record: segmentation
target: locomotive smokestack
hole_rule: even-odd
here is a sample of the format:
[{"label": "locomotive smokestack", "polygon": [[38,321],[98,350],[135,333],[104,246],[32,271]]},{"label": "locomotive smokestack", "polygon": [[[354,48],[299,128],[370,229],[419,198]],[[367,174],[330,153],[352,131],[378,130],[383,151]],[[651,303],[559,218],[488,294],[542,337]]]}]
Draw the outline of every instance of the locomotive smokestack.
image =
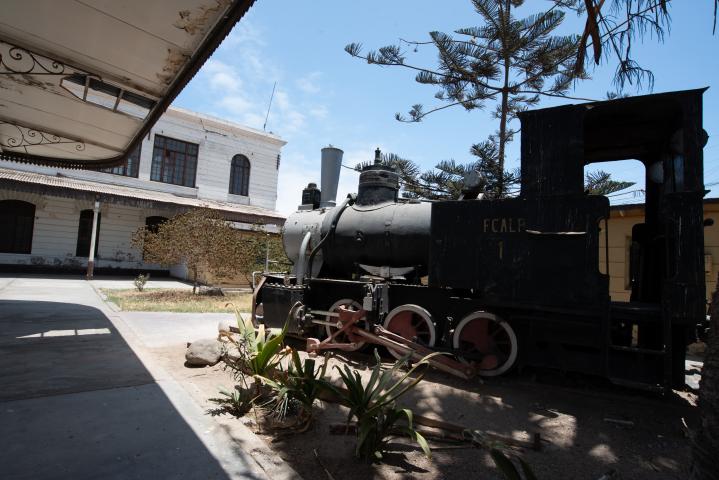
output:
[{"label": "locomotive smokestack", "polygon": [[321,149],[321,207],[332,207],[336,206],[336,198],[343,155],[343,151],[335,147],[329,146]]}]

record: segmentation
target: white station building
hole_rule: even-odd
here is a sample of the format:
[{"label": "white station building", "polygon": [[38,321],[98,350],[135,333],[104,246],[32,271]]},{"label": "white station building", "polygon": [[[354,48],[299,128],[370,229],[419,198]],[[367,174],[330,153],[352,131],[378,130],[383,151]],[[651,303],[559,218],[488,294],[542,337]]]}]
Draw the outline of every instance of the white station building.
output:
[{"label": "white station building", "polygon": [[[143,263],[142,253],[131,245],[132,233],[142,226],[154,225],[188,208],[203,207],[216,210],[238,227],[248,229],[257,224],[264,224],[268,232],[278,232],[285,218],[275,211],[281,150],[285,142],[275,135],[181,109],[171,107],[156,123],[123,165],[94,171],[38,165],[10,160],[0,161],[0,269],[19,271],[85,271],[89,257],[94,208],[98,207],[95,259],[95,273],[135,273],[141,271],[167,271],[165,267]],[[40,132],[0,123],[0,148],[35,142]],[[175,276],[184,277],[184,269],[179,265],[170,272]],[[46,146],[63,139],[42,136]]]}]

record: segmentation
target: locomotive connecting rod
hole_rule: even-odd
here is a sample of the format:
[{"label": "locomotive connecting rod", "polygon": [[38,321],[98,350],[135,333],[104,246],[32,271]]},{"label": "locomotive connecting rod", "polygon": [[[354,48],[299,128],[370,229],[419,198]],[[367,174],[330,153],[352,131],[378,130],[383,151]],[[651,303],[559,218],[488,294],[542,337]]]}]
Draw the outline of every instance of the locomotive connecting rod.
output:
[{"label": "locomotive connecting rod", "polygon": [[344,332],[349,340],[353,340],[357,338],[355,334],[357,330],[361,330],[356,323],[366,316],[366,310],[352,311],[344,307],[340,307],[340,313],[335,313],[325,312],[331,316],[335,316],[339,319],[334,323],[330,322],[313,320],[313,323],[333,326],[337,329],[321,342],[317,339],[313,338],[308,338],[306,347],[308,352],[313,353],[323,349],[336,349],[350,351],[356,350],[357,346],[355,342],[347,343],[348,342],[336,343],[335,339]]},{"label": "locomotive connecting rod", "polygon": [[[364,330],[358,329],[354,333],[362,337],[369,342],[381,345],[404,354],[411,354],[412,359],[419,360],[425,356],[436,351],[388,331],[377,324],[375,327],[376,334]],[[475,368],[471,365],[460,362],[452,359],[446,355],[439,355],[428,360],[429,364],[437,369],[464,379],[468,380],[474,377],[476,373]]]},{"label": "locomotive connecting rod", "polygon": [[[338,312],[331,315],[338,318],[336,323],[322,321],[322,324],[329,324],[338,328],[329,337],[320,342],[318,339],[311,338],[307,339],[307,351],[313,353],[325,349],[356,350],[356,340],[360,338],[371,343],[381,345],[406,355],[410,354],[412,359],[418,360],[435,351],[430,348],[400,336],[387,330],[381,326],[375,325],[372,332],[366,330],[356,324],[367,315],[365,310],[353,311],[341,306]],[[473,378],[476,374],[476,370],[473,364],[467,364],[453,359],[446,355],[438,355],[428,360],[429,364],[437,369],[467,380]],[[336,343],[336,337],[344,332],[352,343]],[[319,323],[317,320],[312,323]]]}]

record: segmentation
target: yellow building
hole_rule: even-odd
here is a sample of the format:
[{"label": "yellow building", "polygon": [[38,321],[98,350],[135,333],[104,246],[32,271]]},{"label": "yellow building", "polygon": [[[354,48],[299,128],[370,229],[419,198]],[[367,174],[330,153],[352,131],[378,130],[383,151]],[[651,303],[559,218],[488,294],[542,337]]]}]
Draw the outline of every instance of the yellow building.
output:
[{"label": "yellow building", "polygon": [[[633,225],[644,222],[644,204],[633,204],[612,206],[608,226],[609,256],[610,294],[613,301],[629,301],[631,290],[629,282],[629,259],[631,243],[631,233]],[[706,297],[708,301],[716,287],[717,274],[719,270],[719,198],[713,198],[704,200],[704,219],[714,219],[715,225],[705,227],[704,241],[706,285]],[[600,241],[600,271],[605,272],[604,236],[602,235]]]}]

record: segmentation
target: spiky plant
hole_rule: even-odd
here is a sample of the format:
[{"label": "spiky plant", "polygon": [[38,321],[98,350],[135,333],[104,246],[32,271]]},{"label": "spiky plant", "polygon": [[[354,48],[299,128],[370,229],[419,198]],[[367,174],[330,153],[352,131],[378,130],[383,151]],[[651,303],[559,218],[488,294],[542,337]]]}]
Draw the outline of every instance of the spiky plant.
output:
[{"label": "spiky plant", "polygon": [[354,418],[357,423],[357,444],[355,452],[357,456],[370,460],[377,461],[382,459],[387,447],[388,440],[399,433],[409,436],[421,447],[426,456],[430,456],[429,447],[425,439],[413,426],[413,415],[411,410],[397,407],[396,402],[399,398],[417,385],[423,377],[424,371],[412,376],[419,368],[427,365],[429,359],[438,353],[431,354],[423,358],[407,371],[403,372],[411,357],[407,356],[395,362],[393,366],[383,370],[379,355],[375,349],[374,354],[376,362],[369,379],[365,382],[359,372],[346,366],[336,367],[345,388],[339,388],[327,381],[320,381],[321,385],[335,395],[341,404],[349,408],[348,423]]},{"label": "spiky plant", "polygon": [[[247,377],[258,379],[259,377],[272,378],[277,367],[288,352],[283,347],[283,343],[289,324],[289,319],[281,330],[275,329],[267,329],[262,324],[255,328],[249,320],[245,320],[239,311],[235,309],[240,339],[236,340],[231,336],[227,338],[236,346],[238,355],[234,358],[228,354],[225,361],[226,365],[234,371],[235,378],[243,382],[243,386],[247,387]],[[261,381],[256,383],[256,397],[260,396]]]},{"label": "spiky plant", "polygon": [[307,358],[302,361],[294,348],[291,352],[291,360],[285,371],[279,373],[273,378],[258,376],[261,381],[271,387],[274,393],[274,410],[279,418],[285,418],[288,407],[292,401],[298,402],[301,406],[298,424],[301,430],[306,430],[310,425],[312,418],[312,408],[320,393],[321,389],[320,381],[325,378],[328,361],[327,356],[321,366],[317,366],[314,358]]},{"label": "spiky plant", "polygon": [[223,389],[219,390],[220,397],[207,399],[211,402],[219,406],[207,412],[214,416],[226,413],[238,417],[243,416],[251,410],[256,398],[249,390],[238,385],[230,391]]}]

